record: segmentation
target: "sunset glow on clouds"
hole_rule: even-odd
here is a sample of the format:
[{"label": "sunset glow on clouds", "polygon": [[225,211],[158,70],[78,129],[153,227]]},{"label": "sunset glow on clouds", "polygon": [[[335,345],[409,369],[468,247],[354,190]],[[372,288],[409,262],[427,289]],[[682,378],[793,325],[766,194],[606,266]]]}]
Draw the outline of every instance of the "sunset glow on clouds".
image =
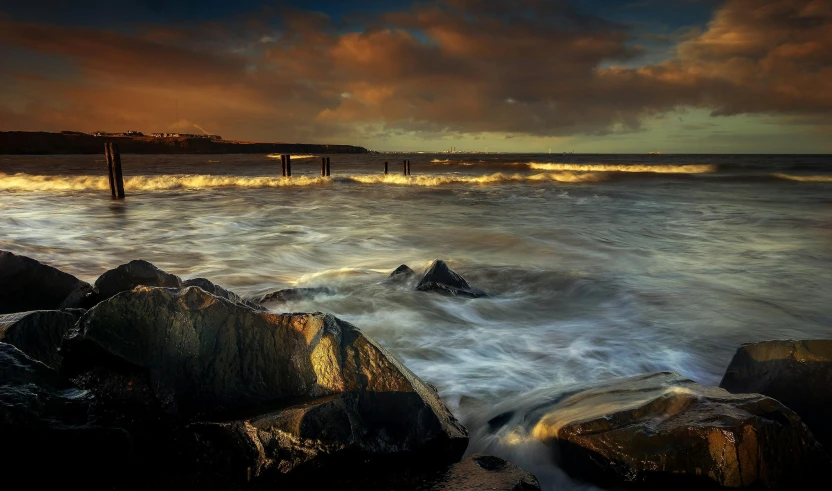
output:
[{"label": "sunset glow on clouds", "polygon": [[[733,0],[710,2],[704,25],[678,26],[668,35],[593,9],[584,2],[448,0],[394,5],[387,9],[352,14],[326,6],[309,10],[282,4],[250,5],[220,18],[154,22],[152,16],[131,22],[128,9],[113,23],[42,21],[0,5],[0,130],[120,130],[167,131],[199,125],[226,138],[359,144],[374,149],[444,149],[450,146],[493,150],[660,151],[832,151],[832,0]],[[95,12],[95,2],[83,2],[78,8]]]}]

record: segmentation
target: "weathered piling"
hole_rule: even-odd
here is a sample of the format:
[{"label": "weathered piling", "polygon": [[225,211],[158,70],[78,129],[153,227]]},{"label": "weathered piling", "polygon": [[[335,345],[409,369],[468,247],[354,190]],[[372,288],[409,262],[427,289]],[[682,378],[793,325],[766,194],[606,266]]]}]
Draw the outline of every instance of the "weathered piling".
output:
[{"label": "weathered piling", "polygon": [[123,180],[122,170],[120,153],[116,144],[111,143],[111,150],[113,166],[113,176],[115,183],[116,191],[118,199],[123,199],[125,195]]},{"label": "weathered piling", "polygon": [[384,175],[388,175],[388,162],[384,162]]},{"label": "weathered piling", "polygon": [[105,155],[107,163],[109,184],[111,192],[111,196],[116,199],[117,193],[115,183],[113,164],[113,158],[111,146],[111,143],[107,142],[105,145]]},{"label": "weathered piling", "polygon": [[286,157],[285,153],[280,155],[281,161],[281,175],[282,177],[286,177]]},{"label": "weathered piling", "polygon": [[326,176],[330,176],[331,175],[331,171],[330,158],[328,157],[326,157]]},{"label": "weathered piling", "polygon": [[407,171],[407,175],[410,176],[411,174],[411,162],[408,158],[406,165]]},{"label": "weathered piling", "polygon": [[326,159],[325,157],[321,157],[321,176],[326,176]]},{"label": "weathered piling", "polygon": [[286,175],[287,177],[291,177],[291,155],[287,154],[286,157]]},{"label": "weathered piling", "polygon": [[403,175],[406,176],[407,176],[407,160],[403,160]]}]

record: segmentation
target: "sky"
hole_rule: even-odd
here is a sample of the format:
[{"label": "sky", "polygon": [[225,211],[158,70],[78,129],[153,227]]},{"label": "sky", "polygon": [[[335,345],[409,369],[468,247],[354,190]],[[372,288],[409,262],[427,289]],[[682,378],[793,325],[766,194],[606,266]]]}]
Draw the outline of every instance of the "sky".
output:
[{"label": "sky", "polygon": [[509,152],[644,153],[832,153],[832,0],[488,0],[218,1],[114,0],[40,1],[0,0],[0,130],[198,132],[197,126],[231,140],[357,144],[373,150],[440,151],[448,149]]}]

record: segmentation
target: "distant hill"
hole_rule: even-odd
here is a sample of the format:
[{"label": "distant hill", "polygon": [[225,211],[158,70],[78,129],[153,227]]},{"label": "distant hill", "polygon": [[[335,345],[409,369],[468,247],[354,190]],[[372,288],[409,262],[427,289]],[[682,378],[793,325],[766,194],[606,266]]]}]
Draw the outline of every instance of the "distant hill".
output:
[{"label": "distant hill", "polygon": [[77,132],[66,132],[61,133],[13,131],[0,133],[0,154],[34,155],[39,154],[94,154],[103,153],[105,141],[117,143],[120,153],[145,154],[248,154],[271,153],[368,153],[366,148],[348,145],[332,145],[289,143],[261,143],[176,137],[160,138],[149,136],[127,136],[121,137],[103,136],[99,137]]}]

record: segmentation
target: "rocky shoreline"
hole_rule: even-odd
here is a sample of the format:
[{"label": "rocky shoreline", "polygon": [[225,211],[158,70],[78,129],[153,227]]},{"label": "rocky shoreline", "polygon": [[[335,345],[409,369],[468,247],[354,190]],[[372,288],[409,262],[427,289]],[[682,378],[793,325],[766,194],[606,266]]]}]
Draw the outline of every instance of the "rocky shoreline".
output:
[{"label": "rocky shoreline", "polygon": [[[2,464],[7,478],[37,485],[80,485],[94,489],[268,489],[540,490],[536,477],[500,457],[470,453],[468,431],[443,404],[435,388],[421,379],[357,327],[326,313],[275,313],[281,302],[321,292],[314,289],[279,290],[256,298],[243,298],[203,278],[185,280],[138,259],[101,274],[93,286],[31,258],[0,250],[0,437],[9,453]],[[481,425],[506,445],[523,441],[537,441],[548,459],[578,479],[601,486],[646,489],[758,488],[783,490],[809,486],[832,469],[827,451],[832,427],[826,414],[832,382],[832,340],[764,342],[740,347],[719,387],[705,387],[671,372],[653,373],[567,390],[542,391],[525,412],[496,406]],[[413,290],[472,299],[488,296],[438,260],[421,276],[403,264],[384,281],[405,282]]]}]

